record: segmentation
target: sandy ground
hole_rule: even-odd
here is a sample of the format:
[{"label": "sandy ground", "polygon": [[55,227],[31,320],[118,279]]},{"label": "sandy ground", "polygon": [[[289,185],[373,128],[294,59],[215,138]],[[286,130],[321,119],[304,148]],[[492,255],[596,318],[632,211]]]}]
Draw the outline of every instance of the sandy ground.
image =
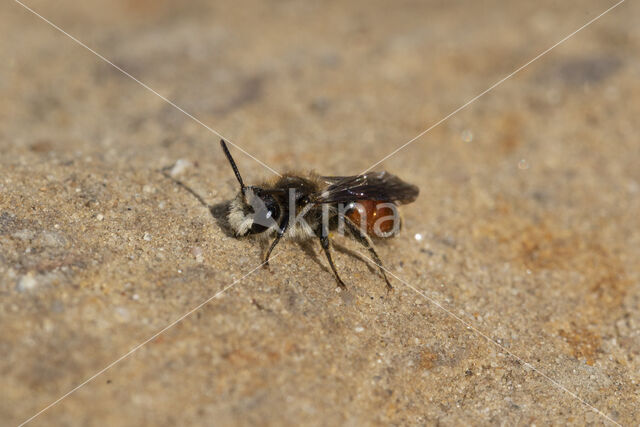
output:
[{"label": "sandy ground", "polygon": [[[3,425],[19,424],[230,284],[234,286],[33,420],[32,425],[305,425],[611,424],[588,404],[622,425],[640,420],[640,151],[638,118],[640,114],[640,3],[630,0],[376,168],[392,171],[422,188],[418,201],[403,208],[404,228],[400,237],[379,244],[380,255],[394,275],[395,293],[387,297],[382,279],[363,261],[354,242],[337,238],[336,263],[349,287],[339,292],[318,244],[306,249],[289,242],[279,247],[269,269],[257,269],[262,249],[257,242],[230,237],[220,209],[238,190],[216,136],[10,0],[0,4],[0,355],[0,419]],[[223,3],[134,0],[77,2],[32,0],[30,6],[276,170],[300,169],[338,175],[360,172],[612,5],[612,1],[355,2],[240,2],[233,7]],[[182,158],[191,163],[179,176],[214,209],[213,213],[158,171]],[[269,169],[233,150],[246,181],[255,182],[273,176]]]}]

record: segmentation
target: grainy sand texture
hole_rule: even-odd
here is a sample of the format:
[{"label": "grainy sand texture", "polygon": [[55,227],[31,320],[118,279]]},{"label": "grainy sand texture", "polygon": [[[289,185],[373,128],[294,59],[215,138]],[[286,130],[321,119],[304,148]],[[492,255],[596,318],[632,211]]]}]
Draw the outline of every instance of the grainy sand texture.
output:
[{"label": "grainy sand texture", "polygon": [[[244,1],[94,0],[85,2],[25,0],[28,6],[202,122],[195,121],[17,3],[7,0],[0,8],[0,425],[19,425],[47,407],[29,426],[315,425],[635,425],[640,418],[640,3],[626,1],[379,165],[422,189],[415,203],[401,207],[404,220],[401,235],[378,244],[378,252],[393,276],[394,293],[387,295],[384,282],[356,242],[336,235],[335,262],[349,288],[340,293],[318,242],[307,245],[286,242],[277,247],[269,268],[258,268],[265,247],[257,241],[233,238],[223,214],[238,185],[209,126],[276,171],[313,170],[325,175],[349,175],[363,171],[613,5],[610,0],[552,1]],[[256,184],[275,175],[257,161],[231,147],[246,182]],[[203,201],[160,172],[167,167]]]}]

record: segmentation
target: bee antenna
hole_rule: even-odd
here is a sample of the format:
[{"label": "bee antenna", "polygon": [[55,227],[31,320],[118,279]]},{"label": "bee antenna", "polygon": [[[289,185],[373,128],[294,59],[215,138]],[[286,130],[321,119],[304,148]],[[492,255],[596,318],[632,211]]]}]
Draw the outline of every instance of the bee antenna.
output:
[{"label": "bee antenna", "polygon": [[230,153],[227,147],[226,142],[222,139],[221,138],[220,143],[222,148],[230,164],[239,183],[241,187],[241,191],[244,193],[245,188],[246,188],[244,184],[241,176],[235,162]]}]

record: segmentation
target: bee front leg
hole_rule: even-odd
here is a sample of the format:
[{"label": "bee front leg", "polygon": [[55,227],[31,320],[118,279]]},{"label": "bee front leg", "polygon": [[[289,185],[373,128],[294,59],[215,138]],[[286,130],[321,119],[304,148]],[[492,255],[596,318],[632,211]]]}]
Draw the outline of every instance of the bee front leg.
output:
[{"label": "bee front leg", "polygon": [[266,268],[269,266],[269,258],[271,253],[282,237],[282,234],[277,234],[266,253],[263,260],[263,267]]},{"label": "bee front leg", "polygon": [[330,244],[328,236],[321,236],[320,239],[322,247],[324,251],[335,276],[337,282],[342,289],[346,289],[346,286],[340,277],[333,262],[330,250]]},{"label": "bee front leg", "polygon": [[271,253],[280,240],[283,236],[285,232],[288,227],[288,216],[285,216],[279,225],[279,230],[278,228],[277,234],[275,238],[267,251],[263,260],[263,267],[267,268],[269,264],[269,258]]}]

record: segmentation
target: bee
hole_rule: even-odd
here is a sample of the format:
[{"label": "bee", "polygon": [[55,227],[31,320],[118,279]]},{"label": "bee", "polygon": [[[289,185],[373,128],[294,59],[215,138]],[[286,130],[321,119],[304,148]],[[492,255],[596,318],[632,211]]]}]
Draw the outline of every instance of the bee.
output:
[{"label": "bee", "polygon": [[411,203],[416,199],[419,193],[418,187],[407,183],[396,176],[383,171],[351,176],[321,176],[311,172],[303,176],[292,173],[284,174],[272,182],[254,186],[246,186],[224,140],[221,140],[221,146],[240,185],[240,190],[236,197],[230,202],[227,219],[236,237],[257,235],[271,241],[263,259],[264,265],[268,265],[270,254],[283,237],[299,241],[319,240],[338,285],[344,289],[346,285],[338,274],[331,255],[330,232],[337,231],[353,238],[367,249],[377,265],[389,291],[393,289],[388,279],[381,261],[375,249],[372,238],[383,238],[396,235],[400,227],[400,218],[397,211],[397,205]]}]

